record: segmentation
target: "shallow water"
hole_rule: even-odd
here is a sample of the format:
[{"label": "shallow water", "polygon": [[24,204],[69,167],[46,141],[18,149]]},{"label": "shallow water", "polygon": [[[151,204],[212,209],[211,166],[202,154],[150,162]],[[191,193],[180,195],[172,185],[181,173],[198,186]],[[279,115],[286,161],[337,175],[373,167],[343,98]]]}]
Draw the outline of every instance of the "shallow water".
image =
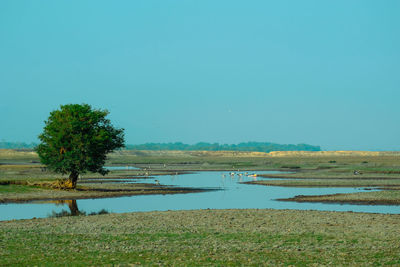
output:
[{"label": "shallow water", "polygon": [[[165,195],[150,195],[94,199],[84,199],[75,201],[79,211],[88,213],[95,212],[105,209],[110,212],[116,213],[146,211],[184,210],[199,209],[244,209],[248,208],[259,209],[271,208],[276,209],[288,209],[311,210],[367,212],[400,214],[400,206],[391,206],[381,205],[377,206],[365,205],[332,204],[316,203],[301,203],[281,201],[275,201],[279,198],[289,198],[298,195],[313,195],[343,193],[361,192],[362,188],[307,188],[285,187],[268,186],[241,184],[240,182],[250,181],[254,179],[270,179],[268,178],[240,177],[236,175],[232,178],[228,172],[198,172],[193,174],[158,176],[153,179],[144,179],[126,180],[126,182],[154,182],[158,180],[160,184],[167,185],[221,189],[219,190],[196,193]],[[47,217],[54,212],[69,211],[68,204],[51,204],[27,203],[25,204],[0,204],[0,220],[23,219]],[[276,172],[256,172],[260,173],[278,173]]]}]

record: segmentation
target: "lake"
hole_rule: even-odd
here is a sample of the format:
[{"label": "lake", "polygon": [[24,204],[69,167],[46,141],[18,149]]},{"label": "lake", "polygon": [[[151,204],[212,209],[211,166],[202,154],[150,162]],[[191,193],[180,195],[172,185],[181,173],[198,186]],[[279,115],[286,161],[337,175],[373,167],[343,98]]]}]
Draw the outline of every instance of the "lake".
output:
[{"label": "lake", "polygon": [[[113,213],[177,210],[210,209],[287,209],[361,212],[382,213],[400,214],[400,206],[374,205],[329,204],[321,203],[301,203],[281,201],[277,201],[278,198],[289,198],[298,195],[313,195],[362,192],[363,188],[308,188],[265,186],[240,183],[257,179],[267,180],[272,178],[249,177],[236,175],[231,177],[228,172],[198,172],[189,174],[158,176],[153,179],[125,179],[127,183],[135,182],[156,183],[157,179],[161,185],[218,189],[199,193],[156,195],[148,195],[95,199],[78,199],[74,204],[79,211],[88,213],[97,212],[103,209]],[[47,217],[52,214],[71,210],[67,204],[40,203],[25,203],[21,204],[0,204],[0,220],[40,218]],[[270,174],[279,172],[264,171],[257,174]]]}]

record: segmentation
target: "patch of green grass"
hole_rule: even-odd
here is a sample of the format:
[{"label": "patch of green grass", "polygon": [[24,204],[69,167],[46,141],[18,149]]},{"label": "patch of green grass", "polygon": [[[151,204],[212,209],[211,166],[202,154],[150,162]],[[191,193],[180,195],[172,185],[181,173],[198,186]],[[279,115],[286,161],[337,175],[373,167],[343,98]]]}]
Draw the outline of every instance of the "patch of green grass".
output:
[{"label": "patch of green grass", "polygon": [[15,193],[24,193],[34,191],[38,189],[38,187],[34,187],[25,185],[21,185],[9,184],[7,185],[0,185],[0,194]]}]

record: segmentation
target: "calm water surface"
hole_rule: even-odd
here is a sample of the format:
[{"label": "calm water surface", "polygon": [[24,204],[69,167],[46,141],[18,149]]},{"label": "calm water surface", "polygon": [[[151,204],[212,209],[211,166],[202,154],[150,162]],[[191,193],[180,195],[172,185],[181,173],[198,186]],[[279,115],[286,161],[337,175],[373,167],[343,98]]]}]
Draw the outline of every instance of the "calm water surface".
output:
[{"label": "calm water surface", "polygon": [[[361,188],[300,188],[268,186],[241,184],[240,182],[250,181],[254,179],[269,179],[265,178],[241,177],[237,176],[231,177],[228,172],[197,172],[199,173],[167,176],[160,176],[150,179],[125,180],[128,182],[155,182],[159,180],[159,184],[189,187],[218,188],[219,190],[195,193],[168,195],[152,195],[94,199],[85,199],[75,201],[80,212],[97,212],[103,209],[115,213],[149,211],[183,210],[202,209],[244,209],[248,208],[261,209],[269,208],[276,209],[288,209],[311,210],[367,212],[400,214],[400,206],[389,206],[381,205],[377,206],[361,205],[310,203],[302,203],[275,201],[279,198],[289,198],[298,195],[310,195],[344,193],[362,192]],[[69,211],[69,206],[65,204],[50,204],[29,203],[25,204],[0,204],[0,220],[23,219],[47,217],[54,212]],[[260,173],[274,173],[278,172],[257,172]]]}]

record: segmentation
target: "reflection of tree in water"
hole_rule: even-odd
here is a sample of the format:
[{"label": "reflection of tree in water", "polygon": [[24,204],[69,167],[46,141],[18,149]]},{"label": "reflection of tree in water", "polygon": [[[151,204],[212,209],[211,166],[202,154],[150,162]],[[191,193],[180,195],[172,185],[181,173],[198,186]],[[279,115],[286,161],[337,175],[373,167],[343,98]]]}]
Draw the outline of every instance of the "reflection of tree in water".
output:
[{"label": "reflection of tree in water", "polygon": [[86,215],[86,212],[81,212],[78,207],[77,202],[76,200],[58,200],[56,201],[51,201],[51,202],[56,204],[57,205],[62,205],[67,204],[69,208],[69,211],[63,209],[62,211],[58,212],[52,211],[52,214],[48,217],[56,217],[73,216]]},{"label": "reflection of tree in water", "polygon": [[[62,205],[67,204],[69,208],[70,211],[65,210],[63,209],[62,211],[58,212],[52,211],[52,214],[48,216],[51,217],[55,217],[74,216],[83,216],[88,214],[84,211],[80,211],[77,204],[77,202],[74,198],[74,200],[65,200],[49,201],[50,203],[54,203],[57,205]],[[92,215],[106,214],[110,213],[107,210],[103,209],[98,212],[92,212],[87,215]]]},{"label": "reflection of tree in water", "polygon": [[76,200],[67,200],[68,208],[69,206],[71,216],[85,215],[85,212],[80,212],[78,208]]}]

